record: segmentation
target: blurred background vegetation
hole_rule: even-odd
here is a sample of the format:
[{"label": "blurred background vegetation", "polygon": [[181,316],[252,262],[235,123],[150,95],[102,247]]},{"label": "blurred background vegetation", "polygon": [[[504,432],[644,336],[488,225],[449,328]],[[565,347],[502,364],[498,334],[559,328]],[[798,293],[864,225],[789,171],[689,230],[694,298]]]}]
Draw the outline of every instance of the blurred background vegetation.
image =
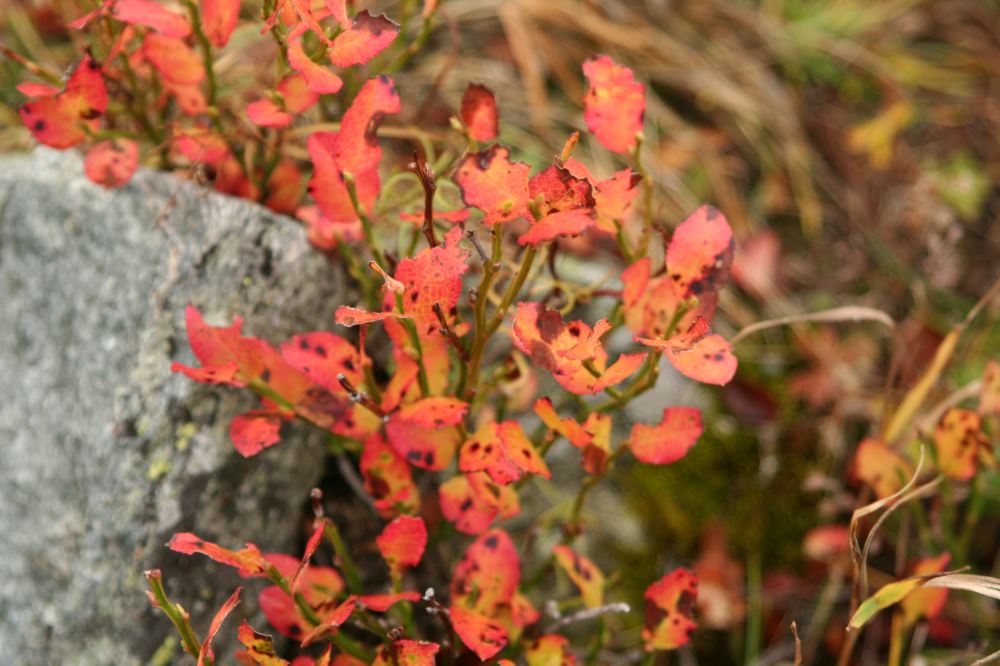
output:
[{"label": "blurred background vegetation", "polygon": [[[1000,267],[1000,3],[994,0],[441,0],[439,25],[399,79],[404,101],[403,124],[446,127],[469,79],[489,84],[501,100],[501,137],[534,164],[552,158],[573,129],[583,130],[581,61],[600,51],[633,68],[649,88],[643,158],[655,186],[656,222],[667,232],[700,202],[712,202],[724,211],[738,237],[737,286],[723,295],[720,329],[726,336],[757,320],[851,304],[877,308],[898,322],[894,331],[870,322],[788,326],[755,334],[738,344],[741,373],[726,389],[687,397],[707,404],[707,434],[682,464],[660,468],[637,465],[616,471],[613,492],[595,494],[589,506],[589,551],[605,569],[621,575],[611,598],[640,599],[647,581],[629,574],[694,564],[702,578],[702,630],[674,662],[718,664],[788,662],[793,646],[788,620],[796,620],[813,663],[833,663],[843,641],[850,586],[829,567],[804,555],[803,540],[810,529],[823,524],[846,525],[852,509],[869,498],[850,473],[853,453],[927,367],[937,345],[997,278]],[[3,44],[42,63],[65,68],[73,59],[72,38],[60,26],[79,12],[76,0],[7,0],[0,18]],[[927,663],[966,663],[1000,626],[1000,614],[976,598],[953,594],[944,615],[916,637],[913,652]],[[978,380],[987,358],[1000,356],[1000,328],[989,308],[967,331],[930,404]],[[979,573],[1000,575],[1000,480],[992,469],[979,480],[983,504],[963,562]],[[910,546],[892,541],[908,527],[890,520],[875,563],[886,572],[947,547],[934,531],[943,503],[960,503],[969,490],[930,500],[931,538]],[[18,67],[0,59],[0,151],[28,149],[32,142],[16,117]],[[855,655],[860,663],[880,663],[887,627],[867,631]],[[574,155],[607,175],[615,166],[607,152],[585,137]],[[971,515],[960,504],[955,521]],[[363,3],[393,12],[388,3]],[[633,617],[618,628],[638,627]]]}]

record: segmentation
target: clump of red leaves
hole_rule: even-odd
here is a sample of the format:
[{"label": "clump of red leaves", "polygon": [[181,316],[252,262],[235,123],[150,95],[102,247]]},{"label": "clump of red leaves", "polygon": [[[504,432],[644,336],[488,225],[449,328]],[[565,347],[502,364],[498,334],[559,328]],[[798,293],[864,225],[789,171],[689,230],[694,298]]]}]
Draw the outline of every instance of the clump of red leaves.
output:
[{"label": "clump of red leaves", "polygon": [[[186,14],[150,0],[107,0],[68,25],[94,42],[63,83],[24,82],[21,117],[38,142],[57,148],[86,147],[86,174],[104,187],[124,187],[140,163],[207,172],[219,191],[258,200],[279,211],[299,214],[316,246],[336,251],[361,288],[362,301],[336,306],[334,331],[304,332],[277,346],[243,332],[241,321],[208,323],[194,304],[187,309],[187,332],[196,367],[175,363],[173,369],[197,381],[252,390],[260,405],[232,420],[231,441],[242,456],[266,456],[288,422],[299,420],[327,433],[338,450],[354,453],[365,493],[386,524],[375,544],[386,562],[386,588],[364,588],[351,555],[366,544],[345,544],[317,498],[314,530],[301,557],[262,552],[251,543],[235,551],[188,533],[176,534],[168,546],[181,553],[202,554],[245,575],[269,580],[257,601],[272,628],[305,648],[292,664],[434,664],[436,657],[526,655],[530,663],[574,663],[572,644],[539,613],[515,538],[496,524],[521,513],[518,491],[526,483],[553,478],[545,454],[560,437],[579,449],[583,483],[546,566],[564,571],[591,618],[622,609],[604,602],[615,591],[596,564],[572,542],[587,528],[581,514],[586,494],[627,452],[648,465],[677,464],[697,442],[704,426],[699,410],[666,406],[659,422],[626,424],[623,407],[655,385],[663,357],[684,376],[705,384],[726,385],[738,365],[726,340],[710,328],[732,263],[733,235],[721,212],[703,205],[675,228],[661,254],[650,250],[652,211],[639,221],[641,136],[646,90],[629,69],[598,55],[582,65],[589,87],[583,100],[583,120],[599,144],[630,161],[606,179],[570,155],[579,135],[572,136],[562,154],[534,171],[502,143],[497,100],[486,86],[470,83],[453,120],[461,148],[444,143],[439,157],[422,155],[406,166],[422,194],[415,211],[386,208],[379,126],[405,106],[391,77],[379,72],[410,51],[396,23],[338,1],[265,0],[263,32],[273,34],[276,71],[259,77],[264,87],[226,81],[216,58],[241,19],[237,0],[185,0]],[[612,289],[604,318],[582,317],[541,292],[531,278],[554,265],[563,241],[578,236],[617,252],[620,292]],[[693,573],[678,568],[651,584],[645,597],[644,649],[674,650],[689,640],[698,585]],[[166,600],[157,572],[150,572],[151,598],[180,629],[185,649],[202,664],[213,663],[212,642],[240,595],[234,592],[200,641],[181,607]],[[237,628],[241,664],[286,664],[269,636],[244,623]],[[456,558],[444,599],[426,590],[425,549]],[[943,422],[942,446],[947,446],[974,424],[961,413]],[[412,238],[403,256],[390,256],[384,240],[394,223]],[[347,92],[344,69],[367,66],[370,76]],[[538,385],[550,380],[573,399],[537,396]],[[333,551],[336,568],[312,562],[325,539]],[[417,20],[427,28],[435,20],[435,3],[427,2]],[[441,622],[414,622],[415,603]],[[438,187],[437,171],[452,181],[457,197]],[[452,529],[476,539],[457,551]],[[370,339],[389,341],[384,353],[372,355]],[[605,649],[628,649],[604,633]],[[614,426],[632,426],[623,439]],[[631,335],[611,338],[623,326]]]}]

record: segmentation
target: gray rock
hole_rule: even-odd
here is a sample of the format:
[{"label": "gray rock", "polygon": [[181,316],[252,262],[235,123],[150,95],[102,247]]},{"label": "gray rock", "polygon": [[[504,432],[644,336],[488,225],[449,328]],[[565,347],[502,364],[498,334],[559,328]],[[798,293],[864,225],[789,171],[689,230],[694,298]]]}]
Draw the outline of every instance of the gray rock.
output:
[{"label": "gray rock", "polygon": [[[252,540],[264,551],[296,549],[300,513],[323,466],[323,443],[302,429],[250,461],[239,457],[226,434],[231,418],[257,402],[247,391],[197,384],[168,370],[172,359],[193,364],[184,329],[184,306],[193,302],[211,323],[228,325],[235,314],[245,318],[244,331],[277,342],[298,331],[327,329],[343,289],[342,274],[307,244],[300,226],[250,203],[212,193],[167,175],[141,171],[126,188],[106,191],[85,180],[79,155],[40,150],[31,155],[0,158],[0,654],[4,664],[129,666],[148,662],[174,631],[165,617],[149,609],[142,570],[161,566],[172,597],[186,607],[202,636],[213,612],[242,580],[204,557],[175,555],[162,546],[175,531],[192,531],[233,548]],[[164,647],[158,656],[162,664],[181,662]],[[229,654],[222,635],[220,656]]]}]

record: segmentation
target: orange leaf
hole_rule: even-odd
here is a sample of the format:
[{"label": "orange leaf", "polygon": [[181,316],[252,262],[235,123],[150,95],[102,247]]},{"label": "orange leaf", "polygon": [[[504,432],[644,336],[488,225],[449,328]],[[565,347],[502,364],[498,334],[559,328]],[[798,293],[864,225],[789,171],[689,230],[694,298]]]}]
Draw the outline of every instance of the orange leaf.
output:
[{"label": "orange leaf", "polygon": [[400,30],[400,26],[383,15],[372,16],[367,10],[363,10],[354,18],[349,27],[336,37],[328,51],[328,56],[332,64],[339,67],[349,67],[367,63],[389,46],[396,38]]},{"label": "orange leaf", "polygon": [[[942,612],[947,601],[948,589],[944,588],[921,588],[908,593],[899,604],[903,613],[905,625],[912,625],[922,618],[932,619],[936,617]],[[950,553],[944,553],[936,557],[923,558],[915,564],[910,575],[921,576],[941,572],[945,570],[950,560]]]},{"label": "orange leaf", "polygon": [[309,89],[318,94],[330,94],[338,92],[343,87],[343,82],[334,72],[310,59],[303,49],[301,38],[288,41],[287,54],[290,67],[301,73]]},{"label": "orange leaf", "polygon": [[556,562],[566,573],[576,586],[580,589],[583,602],[587,608],[597,608],[604,604],[604,577],[602,573],[592,561],[585,557],[580,555],[567,546],[563,545],[556,545],[553,550]]},{"label": "orange leaf", "polygon": [[522,162],[510,162],[508,148],[495,144],[486,150],[466,156],[457,168],[454,179],[460,189],[464,203],[484,211],[485,216],[483,222],[489,225],[508,222],[528,215],[529,185],[528,187],[530,167]]},{"label": "orange leaf", "polygon": [[384,517],[390,517],[402,513],[414,513],[419,509],[420,501],[419,491],[412,477],[410,467],[403,458],[378,435],[373,435],[365,443],[360,462],[360,469],[367,492],[371,495],[380,514]]},{"label": "orange leaf", "polygon": [[690,634],[698,627],[690,615],[697,598],[697,579],[694,574],[682,567],[668,574],[648,587],[645,593],[645,621],[642,633],[646,651],[675,649],[687,644],[690,639]]},{"label": "orange leaf", "polygon": [[203,31],[213,45],[220,48],[227,44],[234,30],[238,20],[240,8],[240,0],[200,0],[200,14]]},{"label": "orange leaf", "polygon": [[181,85],[188,85],[200,83],[205,77],[205,71],[201,58],[181,39],[158,33],[147,33],[143,40],[142,55],[157,71],[166,81]]},{"label": "orange leaf", "polygon": [[576,176],[567,168],[558,164],[554,164],[541,171],[529,180],[529,195],[532,200],[539,202],[539,209],[543,215],[559,212],[580,209],[592,209],[595,204],[592,186],[586,178],[580,178]]},{"label": "orange leaf", "polygon": [[394,416],[417,427],[427,429],[437,429],[461,423],[468,409],[468,403],[455,398],[435,396],[418,400],[415,402],[404,405]]},{"label": "orange leaf", "polygon": [[217,612],[212,620],[205,640],[201,645],[198,656],[197,666],[202,666],[206,663],[206,659],[214,660],[214,653],[212,649],[212,644],[223,622],[226,618],[239,602],[239,598],[242,588],[238,587]]},{"label": "orange leaf", "polygon": [[367,80],[341,119],[340,131],[336,135],[333,147],[333,154],[340,169],[356,176],[375,168],[380,161],[382,152],[377,139],[377,129],[383,118],[387,115],[399,113],[401,107],[399,95],[392,78],[384,74]]},{"label": "orange leaf", "polygon": [[471,475],[458,474],[441,485],[439,489],[439,501],[442,514],[458,531],[468,534],[479,534],[487,530],[499,513],[499,509],[482,494],[477,492],[470,482]]},{"label": "orange leaf", "polygon": [[240,643],[247,648],[247,655],[252,659],[254,663],[263,666],[287,666],[289,662],[278,657],[275,651],[272,638],[268,635],[257,632],[244,620],[239,627],[237,636]]},{"label": "orange leaf", "polygon": [[447,427],[440,429],[429,429],[418,422],[401,417],[397,411],[387,419],[385,426],[386,436],[390,445],[409,462],[415,466],[436,471],[446,469],[450,464],[460,440],[460,435],[457,427]]},{"label": "orange leaf", "polygon": [[525,656],[528,666],[574,666],[578,663],[569,649],[569,641],[566,637],[556,634],[544,634],[529,644],[525,650]]},{"label": "orange leaf", "polygon": [[728,279],[733,259],[733,237],[731,228],[723,215],[712,206],[703,205],[690,214],[676,229],[667,248],[666,263],[670,278],[676,283],[682,298],[696,296],[700,299],[716,294]]},{"label": "orange leaf", "polygon": [[62,91],[53,95],[49,89],[38,89],[44,96],[24,103],[18,110],[23,122],[37,141],[52,148],[63,149],[73,146],[87,138],[82,125],[91,122],[103,113],[107,105],[107,93],[100,65],[88,52],[84,58],[74,69]]},{"label": "orange leaf", "polygon": [[528,245],[536,246],[541,243],[549,241],[559,237],[579,235],[595,223],[593,210],[580,209],[563,211],[550,214],[534,223],[527,232],[518,237],[518,243],[523,246]]},{"label": "orange leaf", "polygon": [[492,141],[498,137],[498,113],[496,97],[492,90],[484,85],[476,83],[470,83],[465,90],[461,103],[460,116],[469,131],[469,135],[473,140],[484,143]]},{"label": "orange leaf", "polygon": [[246,110],[248,116],[252,122],[259,126],[277,128],[284,127],[290,124],[293,120],[293,116],[282,109],[275,102],[268,98],[262,98],[248,104]]},{"label": "orange leaf", "polygon": [[661,423],[655,426],[649,426],[639,423],[633,425],[628,444],[638,460],[651,464],[670,464],[684,457],[695,444],[703,431],[700,411],[690,407],[669,407],[664,409]]},{"label": "orange leaf", "polygon": [[855,454],[853,472],[859,478],[875,490],[876,495],[881,499],[892,495],[902,488],[913,475],[912,469],[909,463],[898,454],[880,441],[872,438],[866,438],[860,444]]},{"label": "orange leaf", "polygon": [[935,429],[934,437],[938,466],[942,473],[951,478],[962,480],[968,480],[974,477],[981,451],[989,452],[989,441],[981,429],[981,416],[972,410],[957,408],[951,408],[941,418]]},{"label": "orange leaf", "polygon": [[371,666],[435,666],[435,656],[441,647],[437,644],[429,642],[401,639],[380,647]]},{"label": "orange leaf", "polygon": [[[469,250],[458,246],[462,236],[462,228],[454,227],[445,235],[444,242],[432,248],[424,248],[414,257],[401,259],[394,275],[404,286],[403,301],[403,312],[414,317],[422,338],[430,335],[437,336],[440,325],[433,308],[438,304],[446,318],[454,319],[453,309],[457,306],[462,292],[462,277],[468,270]],[[390,309],[396,304],[391,298]]]},{"label": "orange leaf", "polygon": [[619,153],[627,153],[636,146],[636,134],[642,131],[645,102],[645,89],[643,84],[636,82],[631,69],[619,65],[606,55],[590,57],[583,65],[583,71],[590,85],[584,99],[584,117],[589,130],[606,149]]},{"label": "orange leaf", "polygon": [[465,606],[491,617],[511,602],[519,585],[521,573],[520,561],[514,543],[503,529],[495,528],[478,537],[467,549],[454,571],[450,587],[453,606]]},{"label": "orange leaf", "polygon": [[98,143],[88,151],[85,160],[85,169],[87,177],[92,181],[104,187],[111,188],[121,187],[129,182],[138,167],[139,155],[139,148],[137,142],[126,139],[114,139]]},{"label": "orange leaf", "polygon": [[[732,352],[730,343],[720,336],[715,334],[702,337],[695,342],[690,342],[698,337],[699,333],[691,328],[688,332],[665,341],[645,338],[635,338],[637,342],[649,346],[668,350],[666,357],[678,372],[691,379],[709,384],[724,385],[731,381],[736,372],[738,361]],[[699,322],[707,321],[699,317],[692,326],[698,328]]]},{"label": "orange leaf", "polygon": [[459,462],[459,469],[464,472],[485,471],[495,483],[505,485],[517,480],[524,474],[536,474],[545,478],[552,478],[545,463],[531,442],[524,434],[519,423],[515,421],[504,421],[503,423],[487,422],[462,446]]},{"label": "orange leaf", "polygon": [[453,604],[450,609],[451,622],[454,629],[463,643],[483,661],[489,659],[498,653],[508,642],[508,632],[502,625],[482,614]]},{"label": "orange leaf", "polygon": [[284,108],[289,112],[295,114],[304,112],[316,104],[319,99],[319,94],[311,90],[304,75],[298,73],[286,76],[277,84],[276,89],[282,96]]},{"label": "orange leaf", "polygon": [[265,448],[272,446],[280,441],[280,427],[282,422],[290,418],[281,411],[269,409],[260,409],[247,412],[236,416],[231,423],[229,429],[230,438],[238,452],[245,457],[250,457],[259,453]]}]

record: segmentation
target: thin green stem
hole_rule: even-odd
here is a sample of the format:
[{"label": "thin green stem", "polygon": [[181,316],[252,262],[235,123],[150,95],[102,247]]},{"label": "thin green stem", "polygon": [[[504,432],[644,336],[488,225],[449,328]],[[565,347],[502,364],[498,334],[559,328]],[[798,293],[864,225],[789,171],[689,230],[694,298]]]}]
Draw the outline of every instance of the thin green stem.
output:
[{"label": "thin green stem", "polygon": [[[163,611],[178,630],[184,647],[188,653],[197,658],[201,649],[201,643],[190,624],[188,617],[181,610],[179,606],[171,602],[166,594],[159,571],[147,572],[146,577],[151,591],[158,607]],[[211,666],[211,659],[207,663]]]},{"label": "thin green stem", "polygon": [[324,534],[333,547],[336,555],[338,563],[345,576],[349,591],[353,594],[360,594],[362,591],[362,585],[360,576],[358,570],[350,556],[345,541],[334,523],[328,522],[324,529]]}]

